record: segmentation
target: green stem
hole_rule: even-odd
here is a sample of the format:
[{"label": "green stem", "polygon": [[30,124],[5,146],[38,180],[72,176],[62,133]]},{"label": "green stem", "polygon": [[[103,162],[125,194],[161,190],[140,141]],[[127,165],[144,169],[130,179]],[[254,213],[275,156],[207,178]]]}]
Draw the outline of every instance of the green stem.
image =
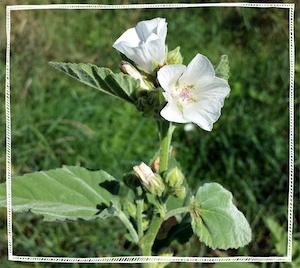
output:
[{"label": "green stem", "polygon": [[143,228],[142,217],[143,205],[143,201],[144,203],[143,199],[140,199],[136,201],[137,207],[136,215],[137,219],[137,221],[138,235],[139,239],[143,237]]},{"label": "green stem", "polygon": [[189,212],[190,210],[190,208],[188,207],[183,207],[175,209],[169,211],[165,216],[164,220],[170,219],[169,218],[174,216],[178,214],[185,213]]},{"label": "green stem", "polygon": [[167,123],[164,121],[160,123],[160,136],[161,140],[160,157],[160,173],[164,172],[165,171],[168,169],[168,165],[170,152],[170,148],[173,131],[174,131],[175,127],[172,123]]},{"label": "green stem", "polygon": [[[173,132],[175,128],[171,123],[164,121],[159,121],[159,128],[161,144],[160,151],[160,173],[165,172],[168,168],[169,159],[171,142]],[[147,232],[140,241],[140,246],[143,256],[151,256],[152,252],[152,247],[160,227],[164,220],[160,215],[154,215],[151,221]],[[148,268],[153,266],[153,264],[146,264],[143,266]]]},{"label": "green stem", "polygon": [[153,245],[157,234],[163,221],[163,219],[159,216],[153,216],[150,226],[145,236],[142,238],[141,243],[141,247],[143,256],[151,256],[152,247]]},{"label": "green stem", "polygon": [[118,216],[119,218],[126,227],[129,232],[131,236],[131,237],[136,244],[137,244],[139,240],[138,235],[135,229],[132,224],[128,219],[124,213],[120,210],[118,210]]}]

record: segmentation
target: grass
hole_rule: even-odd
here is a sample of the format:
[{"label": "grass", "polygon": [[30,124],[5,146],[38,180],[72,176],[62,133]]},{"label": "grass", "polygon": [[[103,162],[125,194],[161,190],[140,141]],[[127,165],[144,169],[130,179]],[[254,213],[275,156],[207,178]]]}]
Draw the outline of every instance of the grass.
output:
[{"label": "grass", "polygon": [[[287,10],[263,9],[212,8],[202,9],[191,8],[187,11],[183,9],[145,10],[67,10],[20,11],[12,13],[11,79],[13,156],[12,161],[14,176],[35,170],[55,168],[64,164],[84,166],[93,169],[104,169],[118,178],[138,161],[147,160],[156,152],[158,138],[153,121],[143,117],[130,105],[83,86],[49,67],[48,61],[90,62],[117,70],[119,59],[118,54],[111,46],[115,39],[126,29],[133,26],[138,21],[155,17],[165,17],[168,22],[168,45],[171,50],[180,44],[185,63],[189,62],[197,52],[207,55],[215,65],[223,53],[229,56],[231,68],[231,93],[224,106],[221,117],[210,134],[199,129],[186,133],[181,126],[175,131],[174,144],[178,160],[181,164],[190,183],[194,188],[207,181],[220,182],[233,193],[237,205],[246,214],[253,231],[253,241],[247,246],[236,251],[225,252],[209,250],[193,237],[186,245],[172,244],[171,249],[179,256],[201,256],[245,255],[264,256],[276,255],[274,242],[264,221],[270,215],[285,228],[287,220],[288,149],[288,97],[289,82],[288,15]],[[110,256],[135,254],[137,250],[125,242],[122,226],[117,221],[105,222],[48,223],[30,214],[14,215],[14,253],[20,255],[43,256]],[[0,242],[5,245],[5,209],[0,211]],[[1,260],[6,267],[24,266],[6,262],[6,249],[0,247]],[[4,171],[4,152],[0,155],[1,171]],[[299,161],[297,157],[295,175],[299,175]],[[186,264],[172,264],[171,267],[186,267]],[[298,76],[300,67],[298,60],[296,67]],[[278,267],[275,263],[264,267]],[[296,94],[296,106],[300,97]],[[188,267],[202,267],[192,264]],[[1,52],[5,49],[2,41]],[[299,79],[295,86],[299,89]],[[299,238],[298,229],[295,236]]]}]

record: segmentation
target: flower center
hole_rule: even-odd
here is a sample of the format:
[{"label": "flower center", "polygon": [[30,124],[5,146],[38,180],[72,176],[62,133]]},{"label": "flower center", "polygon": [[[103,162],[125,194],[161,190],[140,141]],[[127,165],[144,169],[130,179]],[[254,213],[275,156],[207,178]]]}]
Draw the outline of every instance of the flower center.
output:
[{"label": "flower center", "polygon": [[179,95],[179,99],[180,97],[181,101],[185,102],[190,100],[194,97],[193,96],[192,92],[193,86],[189,85],[191,86],[187,86],[181,89]]},{"label": "flower center", "polygon": [[195,87],[192,85],[177,85],[172,95],[177,102],[179,107],[181,107],[184,105],[197,101],[195,93]]}]

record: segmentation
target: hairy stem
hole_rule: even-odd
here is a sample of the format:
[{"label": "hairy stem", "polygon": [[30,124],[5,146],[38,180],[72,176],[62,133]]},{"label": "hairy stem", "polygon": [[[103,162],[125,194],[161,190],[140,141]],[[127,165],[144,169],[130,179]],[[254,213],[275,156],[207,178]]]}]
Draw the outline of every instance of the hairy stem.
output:
[{"label": "hairy stem", "polygon": [[[173,132],[175,128],[171,123],[164,121],[160,121],[159,124],[160,139],[161,143],[160,150],[160,167],[159,169],[160,173],[165,172],[168,168],[171,141]],[[143,256],[152,256],[152,247],[154,243],[156,237],[162,223],[163,223],[164,219],[161,215],[154,215],[151,221],[148,229],[146,233],[140,241],[140,245],[141,251]],[[150,263],[147,263],[143,266],[149,268],[154,265]]]},{"label": "hairy stem", "polygon": [[188,207],[183,207],[175,209],[169,211],[165,216],[164,220],[170,219],[169,218],[174,216],[178,214],[185,213],[189,212],[190,210],[190,208]]},{"label": "hairy stem", "polygon": [[170,148],[173,131],[174,131],[175,127],[172,123],[168,123],[164,121],[160,123],[160,136],[161,140],[160,157],[160,174],[168,169],[168,165],[170,152]]},{"label": "hairy stem", "polygon": [[136,216],[137,220],[138,236],[140,240],[143,236],[143,229],[142,218],[143,202],[144,202],[143,199],[140,199],[136,201],[137,207]]},{"label": "hairy stem", "polygon": [[141,247],[143,256],[151,256],[152,251],[152,247],[153,245],[157,234],[163,221],[163,219],[159,216],[153,216],[153,217],[148,230],[145,236],[142,238],[141,243]]}]

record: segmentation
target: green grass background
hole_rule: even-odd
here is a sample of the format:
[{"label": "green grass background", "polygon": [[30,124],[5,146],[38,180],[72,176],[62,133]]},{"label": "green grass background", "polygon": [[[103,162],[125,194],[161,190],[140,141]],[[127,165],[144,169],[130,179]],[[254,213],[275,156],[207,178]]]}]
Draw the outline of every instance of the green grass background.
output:
[{"label": "green grass background", "polygon": [[[242,255],[265,256],[276,255],[275,245],[263,219],[271,216],[286,229],[287,223],[289,106],[289,83],[288,10],[241,8],[106,10],[58,10],[18,11],[12,13],[11,56],[12,161],[13,176],[32,171],[55,168],[64,165],[79,165],[93,169],[104,169],[118,178],[140,160],[146,161],[157,151],[158,139],[154,121],[139,114],[133,106],[84,86],[54,70],[48,65],[49,61],[89,62],[118,71],[120,56],[111,46],[120,34],[141,20],[164,16],[168,22],[168,33],[167,42],[170,49],[180,46],[186,64],[199,52],[208,56],[215,65],[223,53],[229,56],[231,71],[231,93],[224,106],[221,117],[211,133],[199,129],[186,133],[181,126],[177,128],[174,141],[177,157],[191,186],[196,187],[202,183],[214,181],[219,182],[233,193],[237,205],[245,214],[253,229],[253,240],[249,245],[238,250],[226,251],[210,250],[193,237],[186,245],[172,244],[170,249],[178,256],[227,256]],[[125,242],[123,226],[114,220],[107,222],[82,222],[46,223],[29,213],[14,215],[14,255],[86,257],[128,255],[138,254],[136,249]],[[6,209],[0,209],[0,262],[6,267],[62,267],[57,264],[14,264],[6,261]],[[5,181],[5,155],[3,149],[0,154],[1,170],[1,181]],[[2,9],[7,4],[47,3],[45,1],[4,1],[1,5]],[[210,267],[202,264],[173,264],[169,267]],[[2,67],[4,63],[5,42],[2,34],[1,53]],[[299,80],[296,79],[296,106],[299,106]],[[299,174],[299,159],[297,154],[295,175],[297,179]],[[4,130],[1,127],[1,142],[5,145]],[[102,3],[129,3],[122,1],[102,1]],[[278,264],[266,264],[261,267],[279,267]],[[298,76],[300,68],[298,60],[295,71]],[[295,218],[295,226],[299,225],[299,218]],[[1,77],[2,82],[5,76],[3,67]],[[295,26],[299,25],[300,21],[297,16]],[[299,229],[294,236],[299,239]],[[1,21],[3,30],[4,17]],[[296,186],[297,197],[299,192]],[[298,141],[296,147],[298,153]]]}]

